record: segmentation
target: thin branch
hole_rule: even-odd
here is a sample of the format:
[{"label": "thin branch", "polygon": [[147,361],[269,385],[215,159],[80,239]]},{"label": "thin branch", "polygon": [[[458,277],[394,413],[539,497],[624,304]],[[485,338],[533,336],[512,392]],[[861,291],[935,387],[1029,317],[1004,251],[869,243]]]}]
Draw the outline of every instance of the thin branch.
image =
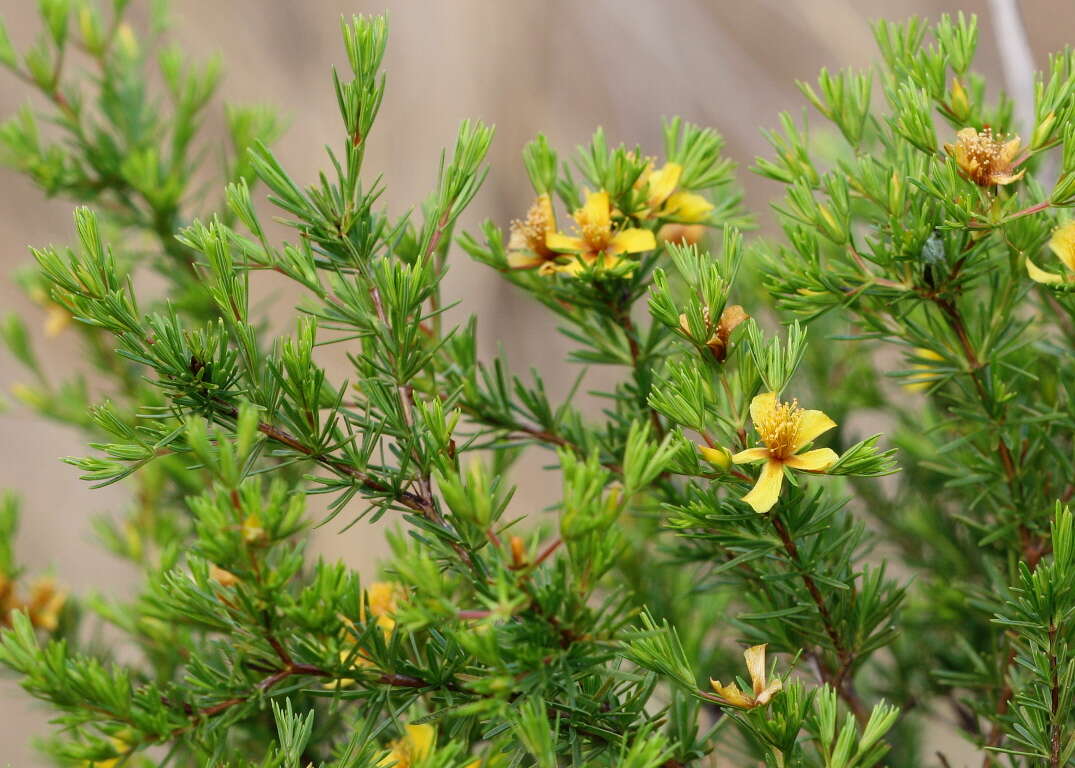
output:
[{"label": "thin branch", "polygon": [[868,720],[869,716],[853,685],[849,675],[855,660],[855,655],[846,645],[841,638],[823,595],[813,578],[803,565],[795,542],[781,519],[772,514],[769,520],[781,541],[789,559],[798,572],[817,609],[826,633],[829,637],[840,663],[840,668],[834,673],[826,667],[822,660],[816,653],[811,653],[822,675],[845,701],[858,721],[864,725]]}]

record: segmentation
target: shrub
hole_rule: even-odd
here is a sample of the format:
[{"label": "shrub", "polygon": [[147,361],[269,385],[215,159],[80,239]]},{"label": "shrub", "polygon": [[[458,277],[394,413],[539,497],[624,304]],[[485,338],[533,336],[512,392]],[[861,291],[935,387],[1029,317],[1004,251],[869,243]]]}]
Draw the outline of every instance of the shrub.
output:
[{"label": "shrub", "polygon": [[[985,81],[971,70],[978,32],[973,17],[876,25],[881,67],[822,76],[801,90],[828,126],[810,134],[785,113],[755,171],[785,185],[779,240],[744,242],[745,215],[716,131],[668,119],[660,155],[610,144],[601,130],[567,162],[540,135],[523,153],[536,201],[505,233],[490,221],[477,233],[456,233],[456,223],[482,183],[492,128],[465,120],[428,197],[403,217],[383,210],[381,181],[362,172],[384,90],[385,18],[355,17],[341,24],[349,71],[332,74],[343,127],[317,184],[302,189],[269,149],[283,122],[265,108],[228,107],[222,198],[199,194],[210,153],[202,120],[220,76],[217,63],[195,63],[162,41],[161,23],[140,39],[124,19],[126,5],[43,0],[41,39],[20,55],[0,32],[0,62],[46,97],[52,133],[26,108],[0,129],[6,159],[51,195],[77,201],[75,247],[33,249],[37,268],[20,277],[56,332],[70,325],[108,396],[91,395],[80,373],[62,379],[38,365],[23,320],[7,317],[2,337],[34,379],[16,395],[40,414],[83,430],[92,455],[68,460],[95,487],[123,481],[137,502],[95,526],[100,541],[143,573],[133,599],[81,597],[48,579],[28,580],[11,549],[18,504],[9,496],[0,511],[1,662],[55,712],[59,728],[45,747],[59,765],[602,766],[649,768],[741,762],[777,766],[922,766],[941,725],[962,733],[988,763],[1067,765],[1075,748],[1071,711],[1073,579],[1072,479],[1075,226],[1057,214],[1075,200],[1075,53],[1057,55],[1039,80],[1029,141],[1015,138],[1011,101],[986,102]],[[524,376],[477,354],[475,318],[456,326],[440,292],[454,244],[554,314],[582,371],[566,399],[551,401],[538,371]],[[391,553],[377,582],[306,552],[312,524],[334,519],[347,527],[389,516]],[[553,463],[563,488],[552,513],[527,520],[512,502],[511,468]],[[251,272],[297,283],[304,295],[287,335],[274,335],[251,294]],[[621,374],[594,411],[579,396],[588,365],[610,366]],[[335,343],[347,352],[348,378],[327,372],[318,348]],[[165,295],[151,298],[133,287],[146,269],[163,275]],[[78,47],[96,70],[64,75],[65,52]],[[871,411],[888,439],[847,426]],[[325,494],[327,515],[307,514],[305,495]],[[295,233],[280,239],[268,225],[267,206]]]}]

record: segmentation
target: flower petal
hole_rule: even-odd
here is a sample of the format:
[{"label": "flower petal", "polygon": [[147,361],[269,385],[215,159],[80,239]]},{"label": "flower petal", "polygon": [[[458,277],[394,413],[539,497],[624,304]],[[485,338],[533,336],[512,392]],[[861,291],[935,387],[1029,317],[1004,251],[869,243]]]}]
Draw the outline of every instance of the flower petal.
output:
[{"label": "flower petal", "polygon": [[1040,268],[1036,265],[1028,258],[1026,261],[1026,267],[1029,277],[1036,282],[1046,284],[1057,284],[1063,282],[1063,278],[1060,274],[1046,271]]},{"label": "flower petal", "polygon": [[818,410],[804,410],[801,414],[801,419],[794,446],[796,452],[805,445],[809,443],[825,432],[835,427],[836,423],[824,413]]},{"label": "flower petal", "polygon": [[824,472],[838,460],[838,456],[831,448],[820,448],[791,456],[784,461],[785,465],[794,469],[813,472]]},{"label": "flower petal", "polygon": [[752,399],[749,408],[752,422],[756,425],[765,419],[776,407],[778,403],[777,394],[774,392],[766,392],[758,395]]},{"label": "flower petal", "polygon": [[994,173],[990,180],[993,184],[1000,185],[1007,185],[1019,180],[1025,173],[1025,168],[1014,174],[1006,173]]},{"label": "flower petal", "polygon": [[516,251],[510,251],[507,256],[508,265],[513,269],[527,269],[539,266],[546,260],[532,252],[523,250]]},{"label": "flower petal", "polygon": [[577,276],[586,269],[586,263],[581,257],[574,257],[569,260],[561,262],[551,262],[550,270],[557,273],[566,274],[573,277]]},{"label": "flower petal", "polygon": [[[617,277],[629,278],[633,275],[635,267],[635,262],[628,258],[624,258],[614,253],[606,252],[597,257],[592,258],[588,255],[584,255],[587,264],[597,264],[596,271],[601,272],[613,270],[617,270]],[[627,265],[627,268],[621,271],[618,269],[623,265]]]},{"label": "flower petal", "polygon": [[433,726],[428,724],[421,724],[415,725],[405,724],[406,735],[406,739],[411,749],[411,753],[416,761],[423,759],[430,754],[435,738],[435,730]]},{"label": "flower petal", "polygon": [[611,225],[611,207],[609,195],[604,190],[596,193],[589,194],[583,207],[577,212],[576,217],[582,216],[590,226],[607,230]]},{"label": "flower petal", "polygon": [[545,242],[547,247],[552,250],[563,253],[574,253],[581,252],[586,250],[586,245],[584,240],[578,237],[573,237],[557,232],[550,232],[546,234]]},{"label": "flower petal", "polygon": [[725,701],[734,706],[746,709],[752,708],[755,705],[752,699],[742,693],[736,684],[732,683],[725,685],[716,680],[711,680],[711,685],[716,694]]},{"label": "flower petal", "polygon": [[627,253],[636,253],[656,249],[656,239],[653,232],[638,228],[630,228],[622,231],[614,235],[609,242],[606,252],[610,254]]},{"label": "flower petal", "polygon": [[783,464],[779,461],[771,459],[763,466],[757,482],[751,491],[741,499],[747,503],[758,513],[766,513],[775,505],[779,497],[783,479]]},{"label": "flower petal", "polygon": [[761,706],[767,704],[775,693],[779,692],[782,688],[782,681],[778,678],[771,682],[760,692],[756,696],[756,705]]},{"label": "flower petal", "polygon": [[1001,165],[1005,166],[1010,165],[1018,154],[1021,147],[1021,140],[1017,135],[1002,145],[1000,152],[999,161]]},{"label": "flower petal", "polygon": [[1049,241],[1049,246],[1054,253],[1070,270],[1075,271],[1075,221],[1070,221],[1055,231]]},{"label": "flower petal", "polygon": [[766,686],[766,671],[765,666],[766,644],[761,644],[747,648],[744,652],[744,656],[755,695],[756,696],[762,692]]},{"label": "flower petal", "polygon": [[702,195],[688,192],[679,192],[670,196],[661,216],[683,223],[694,223],[703,221],[708,218],[709,212],[714,209],[714,205]]},{"label": "flower petal", "polygon": [[648,203],[651,208],[659,206],[671,196],[679,182],[683,168],[679,163],[668,162],[660,169],[651,173],[647,178],[648,192]]},{"label": "flower petal", "polygon": [[732,456],[732,462],[738,464],[749,463],[769,459],[769,449],[764,447],[755,447],[737,453]]}]

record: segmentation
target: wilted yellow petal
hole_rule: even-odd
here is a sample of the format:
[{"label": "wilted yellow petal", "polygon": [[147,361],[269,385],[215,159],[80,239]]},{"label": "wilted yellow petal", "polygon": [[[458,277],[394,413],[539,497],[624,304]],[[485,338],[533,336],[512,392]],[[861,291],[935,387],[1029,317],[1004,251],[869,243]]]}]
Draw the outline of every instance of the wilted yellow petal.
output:
[{"label": "wilted yellow petal", "polygon": [[1021,139],[1017,136],[1004,143],[1000,150],[998,159],[1001,163],[1006,164],[1012,163],[1019,152],[1021,145]]},{"label": "wilted yellow petal", "polygon": [[715,680],[711,680],[711,685],[715,693],[727,703],[737,707],[749,709],[755,705],[753,699],[742,693],[736,684],[732,683],[725,685]]},{"label": "wilted yellow petal", "polygon": [[762,706],[768,703],[774,694],[782,689],[782,681],[778,678],[771,682],[760,692],[756,696],[755,700],[757,705]]},{"label": "wilted yellow petal", "polygon": [[766,644],[760,644],[748,648],[744,651],[744,655],[749,675],[755,695],[760,693],[766,688],[766,671],[765,666]]}]

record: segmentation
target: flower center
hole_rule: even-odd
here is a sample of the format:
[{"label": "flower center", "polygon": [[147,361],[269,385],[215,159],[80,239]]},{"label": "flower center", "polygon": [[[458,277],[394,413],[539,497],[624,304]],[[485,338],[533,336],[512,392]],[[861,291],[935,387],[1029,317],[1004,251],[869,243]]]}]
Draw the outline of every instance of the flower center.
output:
[{"label": "flower center", "polygon": [[542,205],[540,200],[530,207],[525,220],[517,220],[512,223],[512,232],[520,237],[526,248],[542,256],[546,256],[550,253],[545,242],[546,234],[549,230],[551,224]]},{"label": "flower center", "polygon": [[995,138],[990,128],[986,128],[972,137],[961,138],[960,142],[965,153],[967,170],[971,172],[976,180],[989,180],[994,173],[1005,170],[1005,163],[1003,158],[1004,142]]},{"label": "flower center", "polygon": [[803,416],[803,409],[798,406],[798,401],[794,400],[789,403],[779,403],[755,424],[756,430],[773,458],[783,460],[794,454]]},{"label": "flower center", "polygon": [[606,223],[592,222],[584,209],[575,213],[575,221],[581,236],[591,251],[596,252],[604,250],[611,238],[611,227]]}]

